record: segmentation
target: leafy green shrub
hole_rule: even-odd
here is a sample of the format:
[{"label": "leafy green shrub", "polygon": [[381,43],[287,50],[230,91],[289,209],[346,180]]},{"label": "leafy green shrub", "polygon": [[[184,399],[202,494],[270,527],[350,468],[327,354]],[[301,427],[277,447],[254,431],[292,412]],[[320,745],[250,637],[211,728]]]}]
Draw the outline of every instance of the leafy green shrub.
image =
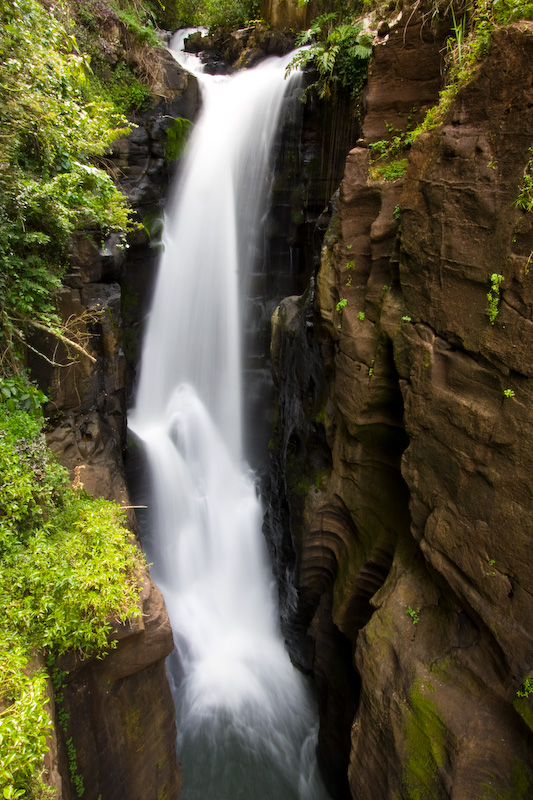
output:
[{"label": "leafy green shrub", "polygon": [[46,737],[51,726],[50,718],[45,709],[46,697],[46,675],[42,669],[30,675],[26,673],[29,661],[28,655],[20,645],[15,644],[0,633],[0,701],[11,703],[0,716],[0,785],[3,789],[3,797],[22,797],[27,796],[23,789],[32,783],[36,771],[42,771],[42,761],[46,746]]},{"label": "leafy green shrub", "polygon": [[31,653],[37,651],[54,656],[73,649],[82,655],[104,652],[114,645],[109,640],[112,619],[124,620],[138,615],[139,574],[144,560],[123,524],[123,512],[113,503],[92,498],[80,488],[70,488],[66,473],[47,450],[39,418],[19,411],[11,412],[1,403],[0,408],[0,602],[3,612],[0,618],[0,706],[4,709],[0,717],[0,785],[11,787],[12,797],[37,797],[30,785],[38,786],[49,724],[45,709],[44,678],[43,673],[27,671]]},{"label": "leafy green shrub", "polygon": [[88,91],[86,92],[87,96],[99,96],[106,102],[112,105],[117,112],[125,114],[135,111],[143,111],[149,108],[152,98],[149,87],[139,79],[124,61],[120,61],[112,71],[108,71],[105,80],[94,70],[88,77],[86,86]]},{"label": "leafy green shrub", "polygon": [[259,17],[259,3],[255,0],[204,0],[204,4],[203,18],[201,23],[211,27],[236,27]]},{"label": "leafy green shrub", "polygon": [[494,22],[499,25],[504,25],[521,20],[533,20],[533,3],[522,0],[495,0],[492,5],[492,11]]},{"label": "leafy green shrub", "polygon": [[116,11],[118,16],[127,27],[137,41],[148,44],[157,48],[160,44],[155,27],[155,14],[150,7],[139,2],[134,3],[130,3],[124,0],[121,3],[116,0],[109,5]]},{"label": "leafy green shrub", "polygon": [[36,321],[53,332],[59,326],[54,299],[68,260],[68,242],[73,231],[82,226],[101,229],[103,234],[111,230],[124,230],[128,224],[129,214],[126,201],[106,171],[96,166],[93,158],[104,154],[113,140],[128,130],[126,119],[116,115],[112,107],[94,99],[88,103],[83,94],[87,64],[77,50],[76,42],[48,9],[35,0],[3,0],[0,4],[0,138],[3,150],[0,165],[0,364],[0,374],[7,375],[21,372],[27,331]]},{"label": "leafy green shrub", "polygon": [[235,28],[246,24],[251,21],[258,19],[260,12],[260,5],[258,0],[176,0],[171,4],[166,4],[163,14],[159,10],[158,15],[163,21],[166,28],[175,29],[181,27],[206,26],[210,28]]},{"label": "leafy green shrub", "polygon": [[40,419],[42,418],[42,406],[47,400],[46,395],[30,382],[23,376],[12,376],[8,378],[0,378],[0,402],[3,403],[8,411],[22,411],[33,417]]},{"label": "leafy green shrub", "polygon": [[298,36],[296,42],[298,46],[313,42],[308,49],[298,52],[287,68],[287,75],[296,68],[304,68],[309,65],[314,66],[318,73],[318,79],[308,86],[303,97],[304,101],[312,90],[322,99],[328,99],[333,96],[338,88],[348,92],[354,98],[359,96],[367,75],[369,61],[372,50],[372,37],[363,30],[363,22],[344,21],[336,11],[317,17],[312,23],[310,28]]}]

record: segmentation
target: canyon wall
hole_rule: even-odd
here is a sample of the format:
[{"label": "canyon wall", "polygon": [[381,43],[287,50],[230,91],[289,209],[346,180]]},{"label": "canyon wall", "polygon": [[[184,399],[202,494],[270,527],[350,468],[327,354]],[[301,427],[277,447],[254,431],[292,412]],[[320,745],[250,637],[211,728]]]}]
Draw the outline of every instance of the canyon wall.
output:
[{"label": "canyon wall", "polygon": [[[73,336],[85,347],[88,357],[42,337],[35,343],[50,359],[32,358],[32,373],[50,397],[47,409],[51,427],[46,439],[75,482],[81,482],[89,492],[119,502],[127,511],[130,529],[137,531],[124,471],[126,444],[126,408],[132,380],[132,365],[138,358],[138,345],[158,253],[147,231],[162,214],[166,190],[173,167],[167,131],[172,131],[175,117],[193,118],[199,105],[196,80],[180,69],[170,54],[161,49],[160,98],[146,114],[138,115],[132,133],[116,142],[112,156],[122,190],[127,194],[139,220],[146,223],[130,237],[128,252],[115,237],[102,244],[96,232],[83,231],[73,240],[70,267],[59,299],[63,320],[77,320]],[[72,800],[82,795],[87,800],[176,800],[181,790],[181,773],[175,750],[176,729],[174,707],[164,663],[173,648],[172,632],[162,597],[146,570],[139,578],[141,618],[131,624],[115,625],[110,635],[118,645],[103,658],[79,659],[74,652],[61,657],[54,665],[63,675],[50,704],[55,728],[47,764],[50,780],[60,798]]]},{"label": "canyon wall", "polygon": [[528,689],[533,667],[530,552],[533,500],[530,477],[532,464],[533,216],[515,205],[530,164],[533,137],[533,24],[520,23],[495,31],[490,52],[452,102],[442,124],[414,140],[405,177],[391,181],[371,179],[369,143],[390,137],[389,128],[405,130],[409,118],[435,103],[441,83],[441,55],[446,29],[433,34],[424,18],[408,13],[373,51],[362,138],[348,156],[339,194],[332,199],[319,272],[304,295],[285,299],[273,317],[272,359],[279,400],[272,464],[276,492],[268,524],[281,575],[291,572],[298,592],[282,591],[282,613],[294,660],[316,676],[321,720],[319,755],[333,797],[366,800],[394,798],[529,798],[533,791],[533,713]]}]

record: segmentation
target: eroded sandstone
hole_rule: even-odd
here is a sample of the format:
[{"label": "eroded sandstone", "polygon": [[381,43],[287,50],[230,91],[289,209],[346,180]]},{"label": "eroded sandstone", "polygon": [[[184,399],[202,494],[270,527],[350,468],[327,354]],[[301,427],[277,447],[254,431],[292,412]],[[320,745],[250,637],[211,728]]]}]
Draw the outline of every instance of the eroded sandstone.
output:
[{"label": "eroded sandstone", "polygon": [[[316,676],[320,695],[322,761],[329,763],[328,783],[337,798],[528,798],[533,786],[530,701],[519,694],[532,668],[530,542],[533,496],[530,488],[533,294],[529,263],[533,245],[531,219],[516,204],[533,141],[532,24],[522,23],[497,31],[491,51],[468,86],[459,92],[442,125],[414,141],[405,178],[389,183],[368,178],[369,150],[360,145],[349,153],[337,211],[325,240],[310,330],[293,324],[302,301],[292,300],[284,334],[277,324],[273,358],[281,373],[280,442],[285,442],[289,427],[300,473],[309,477],[302,499],[286,454],[285,486],[299,597],[291,625],[306,628],[313,642],[306,652]],[[371,71],[364,136],[371,141],[382,137],[384,121],[406,129],[411,101],[430,103],[436,99],[439,46],[420,34],[426,53],[419,63],[432,65],[426,82],[415,68],[416,48],[401,28],[376,50]],[[288,401],[283,394],[293,359],[313,360],[320,350],[321,392],[312,394],[309,378]],[[497,317],[490,323],[487,297],[493,272],[502,275]],[[387,75],[398,68],[406,90],[387,107]],[[318,441],[321,448],[323,471],[309,456]],[[330,760],[333,752],[349,752],[349,759]]]}]

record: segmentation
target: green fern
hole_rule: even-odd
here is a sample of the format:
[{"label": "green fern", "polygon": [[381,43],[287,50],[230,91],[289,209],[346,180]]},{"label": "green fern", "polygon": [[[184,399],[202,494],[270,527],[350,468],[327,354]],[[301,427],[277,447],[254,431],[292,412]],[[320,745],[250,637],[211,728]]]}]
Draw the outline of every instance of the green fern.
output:
[{"label": "green fern", "polygon": [[314,91],[320,99],[329,99],[339,88],[350,93],[353,98],[359,95],[366,77],[372,46],[372,37],[367,33],[362,33],[362,23],[343,22],[336,13],[329,13],[316,18],[309,29],[297,37],[297,45],[306,45],[313,42],[307,50],[297,53],[286,69],[286,76],[297,68],[303,69],[312,64],[318,72],[318,79],[308,86],[302,99],[306,100],[310,92]]}]

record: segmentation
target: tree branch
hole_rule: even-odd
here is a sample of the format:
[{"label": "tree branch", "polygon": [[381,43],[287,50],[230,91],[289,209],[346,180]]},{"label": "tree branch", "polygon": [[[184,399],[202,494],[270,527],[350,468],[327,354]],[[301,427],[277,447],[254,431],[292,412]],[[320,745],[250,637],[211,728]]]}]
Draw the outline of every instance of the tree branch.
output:
[{"label": "tree branch", "polygon": [[24,322],[39,330],[40,330],[58,339],[68,347],[72,347],[89,359],[92,363],[96,363],[97,359],[93,356],[81,345],[57,331],[50,328],[43,324],[31,319],[26,319]]}]

